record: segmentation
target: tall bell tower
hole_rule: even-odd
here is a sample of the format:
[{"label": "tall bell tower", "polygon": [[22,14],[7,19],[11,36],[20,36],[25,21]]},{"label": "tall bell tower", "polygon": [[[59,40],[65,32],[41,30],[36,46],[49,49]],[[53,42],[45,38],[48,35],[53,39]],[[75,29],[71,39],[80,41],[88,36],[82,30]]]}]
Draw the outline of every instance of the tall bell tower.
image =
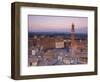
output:
[{"label": "tall bell tower", "polygon": [[71,34],[71,46],[74,47],[76,43],[75,42],[75,26],[72,22]]},{"label": "tall bell tower", "polygon": [[76,49],[77,49],[77,45],[75,39],[76,38],[75,35],[75,27],[74,23],[72,23],[71,28],[71,53],[72,57],[75,57]]}]

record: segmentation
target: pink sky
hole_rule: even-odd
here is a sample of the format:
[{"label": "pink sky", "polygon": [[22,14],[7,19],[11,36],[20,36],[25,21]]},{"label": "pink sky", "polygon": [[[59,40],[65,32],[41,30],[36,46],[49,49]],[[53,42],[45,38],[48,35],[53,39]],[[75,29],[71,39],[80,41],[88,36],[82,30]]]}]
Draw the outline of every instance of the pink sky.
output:
[{"label": "pink sky", "polygon": [[71,26],[73,22],[75,25],[75,31],[78,33],[87,33],[88,19],[87,17],[74,17],[60,16],[43,16],[33,15],[29,15],[28,18],[28,28],[29,32],[70,32],[71,30]]}]

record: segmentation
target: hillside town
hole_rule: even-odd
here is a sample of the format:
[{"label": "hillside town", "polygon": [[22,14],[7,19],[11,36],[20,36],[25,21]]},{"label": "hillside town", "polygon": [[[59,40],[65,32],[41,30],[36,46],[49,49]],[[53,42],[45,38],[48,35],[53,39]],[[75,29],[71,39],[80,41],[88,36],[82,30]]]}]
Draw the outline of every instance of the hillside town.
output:
[{"label": "hillside town", "polygon": [[33,35],[33,37],[28,37],[28,66],[42,66],[63,65],[72,65],[83,64],[87,64],[88,57],[87,53],[88,55],[87,49],[88,51],[87,38],[88,37],[78,38],[76,35],[75,28],[75,24],[72,23],[71,26],[70,37],[60,36],[61,35],[54,36],[44,35],[36,36],[38,35]]}]

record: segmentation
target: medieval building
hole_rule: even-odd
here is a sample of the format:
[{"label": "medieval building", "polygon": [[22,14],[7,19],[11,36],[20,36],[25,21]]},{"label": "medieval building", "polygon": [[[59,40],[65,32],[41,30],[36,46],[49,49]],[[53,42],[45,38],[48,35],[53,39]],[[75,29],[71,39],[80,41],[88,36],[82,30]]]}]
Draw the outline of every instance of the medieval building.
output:
[{"label": "medieval building", "polygon": [[31,66],[35,66],[40,65],[38,66],[47,65],[53,65],[57,64],[55,65],[72,64],[83,64],[87,63],[87,37],[82,37],[85,39],[77,38],[79,37],[75,34],[77,34],[75,30],[75,25],[73,22],[71,26],[71,31],[70,35],[66,36],[62,36],[58,35],[54,37],[51,37],[48,35],[49,36],[45,35],[39,36],[35,35],[31,38],[29,38],[28,43],[28,58],[29,56],[28,61],[30,62],[28,62],[29,64],[27,65]]}]

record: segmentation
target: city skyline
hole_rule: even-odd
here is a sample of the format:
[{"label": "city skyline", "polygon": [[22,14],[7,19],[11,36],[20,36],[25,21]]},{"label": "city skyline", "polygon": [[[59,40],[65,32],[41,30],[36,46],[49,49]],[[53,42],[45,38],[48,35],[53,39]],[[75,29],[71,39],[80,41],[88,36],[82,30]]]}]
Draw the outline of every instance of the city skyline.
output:
[{"label": "city skyline", "polygon": [[33,15],[29,15],[28,18],[28,31],[31,32],[71,32],[71,28],[72,22],[75,26],[75,32],[78,33],[87,33],[88,31],[87,26],[88,28],[88,18],[86,17],[75,17],[61,16],[45,16]]}]

